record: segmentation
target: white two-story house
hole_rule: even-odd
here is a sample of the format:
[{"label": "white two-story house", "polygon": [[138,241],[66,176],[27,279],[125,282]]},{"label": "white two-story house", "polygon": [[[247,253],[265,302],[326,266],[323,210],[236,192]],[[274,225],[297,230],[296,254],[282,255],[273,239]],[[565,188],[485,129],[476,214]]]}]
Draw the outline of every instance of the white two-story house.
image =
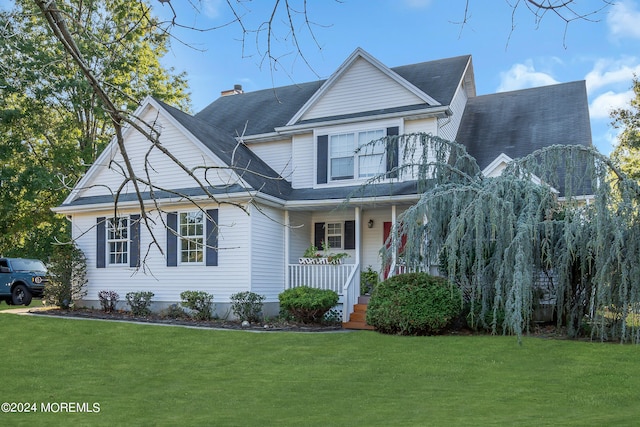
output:
[{"label": "white two-story house", "polygon": [[[56,211],[67,216],[72,224],[72,237],[88,259],[88,292],[84,304],[98,306],[98,291],[113,290],[123,297],[129,291],[152,291],[158,306],[179,302],[183,290],[201,290],[213,294],[218,316],[228,315],[230,295],[245,290],[266,296],[265,313],[277,314],[278,294],[289,287],[304,285],[333,289],[341,295],[341,307],[345,321],[359,293],[360,271],[370,266],[384,276],[379,252],[399,215],[419,199],[414,177],[396,172],[402,157],[397,143],[379,144],[357,152],[360,145],[387,136],[425,132],[464,144],[487,175],[497,174],[506,162],[551,144],[591,144],[587,98],[584,81],[476,97],[471,55],[390,68],[359,48],[327,80],[245,93],[238,87],[192,116],[152,98],[146,99],[135,114],[159,136],[155,144],[133,127],[127,129],[123,139],[144,200],[144,214],[130,181],[123,185],[125,175],[129,176],[116,141],[112,142]],[[350,255],[339,265],[300,264],[299,259],[311,244]],[[362,184],[378,174],[386,174],[385,179],[363,188]]]}]

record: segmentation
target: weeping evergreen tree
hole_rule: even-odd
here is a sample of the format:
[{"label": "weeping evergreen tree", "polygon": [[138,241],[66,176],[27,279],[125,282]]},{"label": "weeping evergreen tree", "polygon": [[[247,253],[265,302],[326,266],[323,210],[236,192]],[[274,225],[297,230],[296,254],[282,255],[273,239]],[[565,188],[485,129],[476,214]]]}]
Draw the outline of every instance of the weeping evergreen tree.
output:
[{"label": "weeping evergreen tree", "polygon": [[[420,200],[400,216],[395,233],[407,235],[403,259],[409,269],[426,271],[435,267],[462,288],[465,301],[476,316],[475,320],[497,333],[521,335],[529,331],[534,306],[542,298],[554,308],[558,326],[565,328],[571,337],[586,333],[597,339],[640,342],[640,232],[638,205],[640,190],[636,182],[628,179],[607,157],[588,147],[559,145],[550,146],[510,163],[499,177],[485,177],[475,161],[462,145],[425,134],[409,134],[398,137],[404,160],[398,171],[401,176],[417,178]],[[393,260],[391,249],[382,249],[386,264]],[[385,177],[379,176],[365,184],[370,185]]]}]

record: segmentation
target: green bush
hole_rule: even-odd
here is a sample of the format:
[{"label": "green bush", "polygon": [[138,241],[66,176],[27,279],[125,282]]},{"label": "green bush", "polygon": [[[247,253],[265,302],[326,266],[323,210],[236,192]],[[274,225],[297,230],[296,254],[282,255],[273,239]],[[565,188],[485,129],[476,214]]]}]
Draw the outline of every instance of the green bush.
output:
[{"label": "green bush", "polygon": [[214,297],[213,295],[203,291],[185,291],[180,294],[182,300],[181,305],[195,312],[193,317],[199,320],[210,320],[212,317],[212,302]]},{"label": "green bush", "polygon": [[338,294],[331,290],[324,290],[302,286],[286,290],[279,295],[280,306],[281,310],[291,315],[295,319],[304,323],[321,323],[326,312],[336,305],[338,301]]},{"label": "green bush", "polygon": [[147,316],[151,312],[150,308],[152,297],[153,299],[154,293],[152,292],[142,292],[130,292],[126,294],[125,298],[131,309],[132,314],[136,316]]},{"label": "green bush", "polygon": [[59,245],[54,246],[53,253],[49,260],[48,270],[49,278],[49,283],[45,286],[44,295],[44,300],[51,304],[67,309],[76,301],[81,300],[87,293],[85,287],[87,282],[86,275],[86,258],[81,250],[75,244]]},{"label": "green bush", "polygon": [[108,313],[116,310],[116,306],[119,299],[119,295],[117,292],[108,290],[101,290],[98,294],[100,304],[103,311]]},{"label": "green bush", "polygon": [[379,282],[379,273],[373,270],[371,266],[368,266],[366,270],[361,272],[360,291],[361,295],[369,295],[374,291],[375,287]]},{"label": "green bush", "polygon": [[171,319],[186,319],[190,316],[185,312],[183,308],[177,304],[172,304],[161,311],[160,314],[161,317]]},{"label": "green bush", "polygon": [[444,278],[432,276],[426,273],[409,273],[395,276],[381,283],[376,287],[368,305],[366,319],[367,323],[383,333],[406,335],[429,335],[439,333],[461,314],[461,295],[459,289]]},{"label": "green bush", "polygon": [[238,319],[244,321],[244,320],[255,323],[260,321],[262,313],[263,303],[265,296],[259,295],[253,292],[246,291],[233,294],[230,298],[232,311]]}]

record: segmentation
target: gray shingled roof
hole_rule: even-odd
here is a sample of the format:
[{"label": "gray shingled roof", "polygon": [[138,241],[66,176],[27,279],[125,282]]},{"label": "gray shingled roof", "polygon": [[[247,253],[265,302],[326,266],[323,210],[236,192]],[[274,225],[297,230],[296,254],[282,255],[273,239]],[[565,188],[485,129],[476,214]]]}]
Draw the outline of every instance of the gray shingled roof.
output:
[{"label": "gray shingled roof", "polygon": [[284,126],[298,111],[305,103],[320,87],[324,81],[293,85],[221,97],[194,116],[198,119],[213,124],[233,136],[250,135],[256,135],[273,132],[276,127]]},{"label": "gray shingled roof", "polygon": [[474,97],[469,99],[463,114],[456,140],[466,146],[467,150],[477,161],[481,169],[485,168],[502,153],[513,159],[522,157],[538,149],[555,144],[592,145],[585,81],[567,83]]},{"label": "gray shingled roof", "polygon": [[[214,125],[234,136],[241,135],[246,127],[245,135],[254,135],[274,132],[275,128],[286,125],[290,120],[322,85],[325,81],[319,81],[303,84],[286,86],[229,96],[221,97],[194,116]],[[396,73],[433,98],[443,105],[449,105],[461,80],[470,56],[466,55],[391,68]],[[364,112],[357,115],[363,117],[371,114]],[[415,110],[416,106],[411,106],[407,108]]]},{"label": "gray shingled roof", "polygon": [[[239,169],[247,169],[241,176],[254,189],[283,200],[324,200],[343,199],[349,196],[362,197],[415,194],[416,182],[372,185],[362,190],[357,186],[317,189],[295,189],[245,145],[237,143],[236,136],[272,133],[275,128],[285,126],[307,101],[322,86],[324,80],[222,97],[194,116],[185,113],[160,101],[163,108],[225,163]],[[591,135],[585,83],[583,81],[468,98],[456,140],[464,145],[483,170],[502,153],[512,158],[522,157],[537,149],[556,144],[580,144],[591,147]],[[392,68],[399,75],[444,105],[450,104],[470,57],[467,55]],[[75,200],[71,204],[96,203],[103,200],[85,198]],[[378,112],[365,112],[356,114],[364,117]],[[406,106],[407,111],[423,105]],[[202,190],[188,189],[195,194]]]},{"label": "gray shingled roof", "polygon": [[[584,80],[567,83],[476,97],[468,100],[456,139],[460,143],[466,146],[467,152],[476,159],[480,169],[484,169],[502,153],[514,159],[523,157],[537,150],[553,145],[577,145],[592,146],[586,87]],[[586,195],[592,193],[590,182],[582,182],[583,176],[578,176],[574,173],[572,181],[574,195]],[[565,195],[565,165],[559,164],[557,171],[557,181],[551,184],[560,191],[560,195]],[[576,166],[578,170],[585,170],[588,164],[582,163]]]}]

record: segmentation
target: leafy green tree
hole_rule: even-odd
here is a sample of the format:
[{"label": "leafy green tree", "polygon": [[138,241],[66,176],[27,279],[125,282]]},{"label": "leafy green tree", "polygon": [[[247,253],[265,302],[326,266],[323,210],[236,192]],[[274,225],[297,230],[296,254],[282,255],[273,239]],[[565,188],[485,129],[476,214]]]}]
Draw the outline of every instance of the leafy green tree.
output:
[{"label": "leafy green tree", "polygon": [[633,90],[635,97],[631,100],[628,108],[615,109],[611,114],[614,127],[622,130],[618,138],[618,144],[612,154],[612,158],[620,164],[621,169],[631,177],[640,181],[640,81],[636,76],[633,81]]},{"label": "leafy green tree", "polygon": [[[55,216],[49,209],[60,203],[68,192],[68,187],[78,180],[114,135],[114,124],[88,81],[53,34],[46,19],[33,1],[18,0],[11,11],[0,11],[0,104],[0,163],[2,167],[0,178],[0,253],[36,257],[46,259],[55,240],[68,240],[66,220]],[[81,35],[77,45],[88,64],[100,75],[113,102],[123,111],[132,112],[147,94],[184,109],[189,108],[185,77],[161,66],[160,59],[167,51],[170,36],[160,29],[149,13],[150,6],[144,1],[117,0],[106,2],[73,0],[60,3],[56,8],[66,17],[70,32]]]}]

